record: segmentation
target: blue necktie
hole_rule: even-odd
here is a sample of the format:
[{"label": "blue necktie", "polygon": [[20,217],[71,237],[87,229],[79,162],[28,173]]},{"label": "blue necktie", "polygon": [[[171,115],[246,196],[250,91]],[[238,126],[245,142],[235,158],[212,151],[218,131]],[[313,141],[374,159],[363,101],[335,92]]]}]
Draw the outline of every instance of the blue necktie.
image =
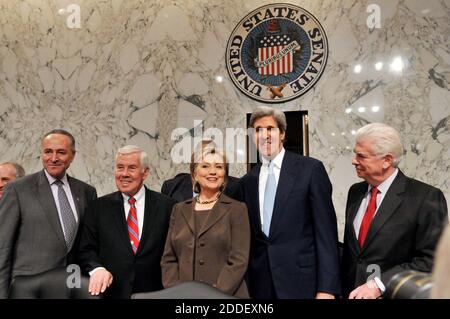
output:
[{"label": "blue necktie", "polygon": [[275,198],[277,185],[275,177],[273,170],[273,162],[270,162],[268,169],[268,175],[265,190],[264,196],[263,219],[263,231],[269,238],[269,233],[273,210]]}]

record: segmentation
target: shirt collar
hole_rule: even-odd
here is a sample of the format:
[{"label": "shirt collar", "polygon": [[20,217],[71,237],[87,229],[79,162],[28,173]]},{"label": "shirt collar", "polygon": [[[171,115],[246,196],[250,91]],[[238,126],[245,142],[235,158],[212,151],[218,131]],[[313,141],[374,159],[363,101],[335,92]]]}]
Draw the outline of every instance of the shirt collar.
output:
[{"label": "shirt collar", "polygon": [[[379,185],[378,184],[377,188],[381,194],[382,193],[385,194],[388,190],[393,182],[398,173],[398,168],[396,168],[394,172],[385,180]],[[368,187],[368,192],[370,192],[372,188],[372,187],[370,184]]]},{"label": "shirt collar", "polygon": [[284,157],[285,151],[284,147],[282,147],[281,151],[270,161],[264,157],[262,156],[261,155],[262,164],[266,166],[268,166],[270,162],[273,162],[274,166],[278,168],[279,169],[281,169],[282,162]]},{"label": "shirt collar", "polygon": [[[45,174],[48,180],[50,185],[53,185],[54,182],[58,180],[52,176],[44,169]],[[66,172],[63,177],[60,179],[59,179],[64,185],[68,185],[68,180]]]},{"label": "shirt collar", "polygon": [[[139,202],[139,200],[143,198],[145,191],[145,187],[146,186],[142,185],[139,191],[134,195],[131,197],[134,197],[137,202]],[[122,195],[125,201],[127,202],[130,197],[129,195],[122,193]]]}]

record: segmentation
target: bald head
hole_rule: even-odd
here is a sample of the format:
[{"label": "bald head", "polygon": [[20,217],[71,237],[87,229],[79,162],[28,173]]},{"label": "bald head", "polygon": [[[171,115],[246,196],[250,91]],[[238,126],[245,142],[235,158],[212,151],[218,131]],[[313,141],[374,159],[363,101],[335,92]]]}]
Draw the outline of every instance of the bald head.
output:
[{"label": "bald head", "polygon": [[3,195],[3,193],[5,188],[7,184],[13,181],[17,178],[24,176],[25,174],[24,170],[19,164],[11,162],[8,162],[0,164],[0,199]]}]

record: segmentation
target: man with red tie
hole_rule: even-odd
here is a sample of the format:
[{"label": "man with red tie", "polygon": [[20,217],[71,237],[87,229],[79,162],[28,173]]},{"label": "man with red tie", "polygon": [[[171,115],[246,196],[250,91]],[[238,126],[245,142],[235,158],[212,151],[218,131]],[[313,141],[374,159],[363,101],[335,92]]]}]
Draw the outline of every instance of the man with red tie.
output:
[{"label": "man with red tie", "polygon": [[347,202],[342,266],[344,295],[352,299],[372,299],[381,297],[390,278],[397,273],[410,269],[426,272],[432,271],[435,247],[444,226],[448,220],[446,200],[443,194],[439,189],[414,179],[405,176],[397,167],[403,154],[403,149],[399,133],[392,127],[379,123],[373,123],[360,128],[356,134],[355,156],[352,161],[358,176],[365,180],[350,187]]},{"label": "man with red tie", "polygon": [[134,293],[152,291],[163,289],[161,278],[160,262],[164,247],[171,211],[175,201],[166,196],[147,189],[143,184],[149,173],[148,155],[137,146],[129,145],[119,149],[116,156],[115,171],[115,179],[118,191],[102,197],[95,201],[88,209],[82,233],[79,255],[82,269],[90,274],[89,292],[95,296],[103,292],[105,297],[116,298],[128,298]]}]

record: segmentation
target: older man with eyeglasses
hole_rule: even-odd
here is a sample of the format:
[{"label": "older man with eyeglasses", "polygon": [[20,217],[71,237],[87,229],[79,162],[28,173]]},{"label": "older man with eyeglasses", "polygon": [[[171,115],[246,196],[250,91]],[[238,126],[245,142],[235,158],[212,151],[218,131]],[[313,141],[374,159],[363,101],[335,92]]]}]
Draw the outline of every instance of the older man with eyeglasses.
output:
[{"label": "older man with eyeglasses", "polygon": [[444,226],[448,220],[446,200],[441,190],[406,176],[398,168],[403,151],[399,133],[392,127],[379,123],[373,123],[360,128],[357,132],[352,163],[355,167],[357,176],[365,180],[350,187],[347,201],[343,259],[342,264],[344,295],[352,299],[373,299],[381,297],[390,278],[399,272],[410,269],[429,273],[433,265],[435,247]]}]

